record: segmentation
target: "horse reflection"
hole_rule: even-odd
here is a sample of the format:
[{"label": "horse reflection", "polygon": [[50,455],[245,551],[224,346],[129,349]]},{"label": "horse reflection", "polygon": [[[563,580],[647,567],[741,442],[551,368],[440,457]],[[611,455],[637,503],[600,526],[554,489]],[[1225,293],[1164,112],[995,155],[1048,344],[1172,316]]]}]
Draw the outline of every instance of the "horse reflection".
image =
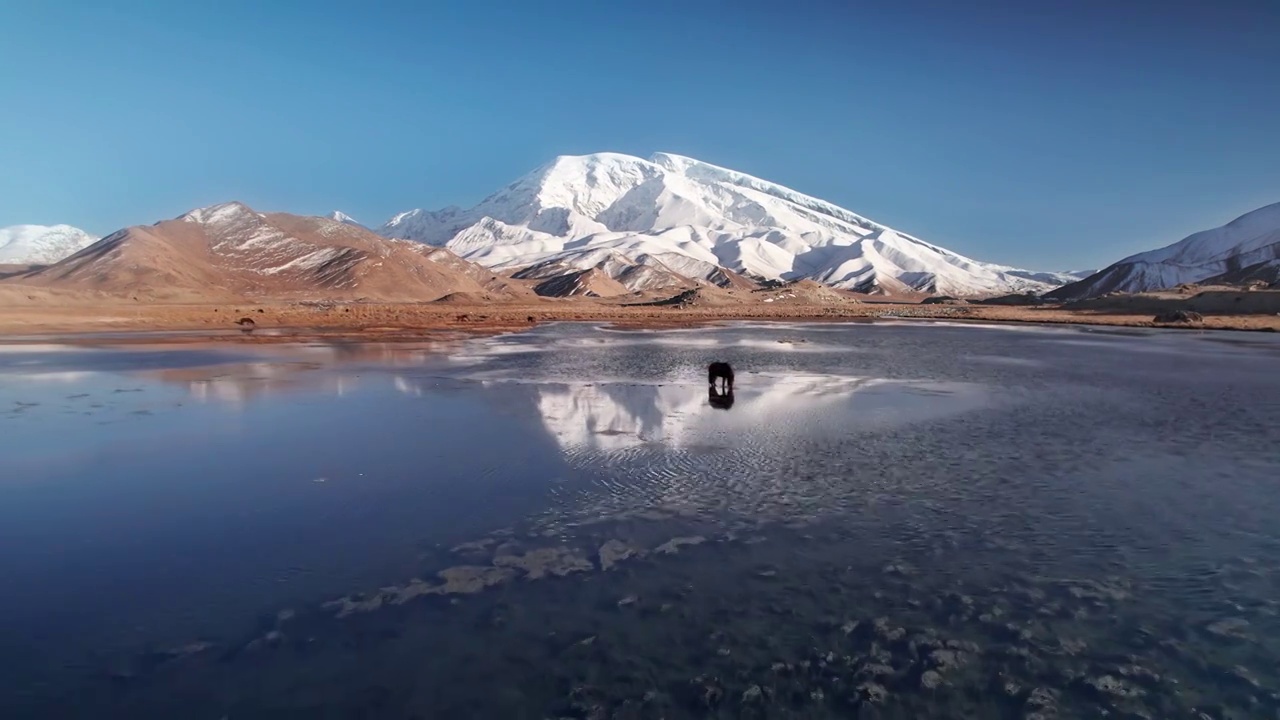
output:
[{"label": "horse reflection", "polygon": [[734,395],[732,389],[728,389],[721,392],[713,385],[708,388],[708,402],[711,407],[717,409],[728,410],[734,405]]}]

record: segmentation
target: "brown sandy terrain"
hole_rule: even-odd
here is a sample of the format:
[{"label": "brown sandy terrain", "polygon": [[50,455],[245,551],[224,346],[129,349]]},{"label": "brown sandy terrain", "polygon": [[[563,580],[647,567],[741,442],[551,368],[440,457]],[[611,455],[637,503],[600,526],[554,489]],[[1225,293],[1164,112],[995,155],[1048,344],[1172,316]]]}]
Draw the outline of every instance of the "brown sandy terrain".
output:
[{"label": "brown sandy terrain", "polygon": [[[408,303],[245,301],[154,304],[37,291],[29,296],[16,287],[0,287],[0,336],[77,333],[153,331],[188,331],[190,339],[226,335],[254,342],[301,340],[316,337],[379,340],[417,339],[443,331],[496,332],[527,328],[541,322],[562,321],[609,322],[631,327],[674,327],[733,320],[817,321],[850,321],[897,317],[989,322],[1078,323],[1098,325],[1280,331],[1280,316],[1274,313],[1236,314],[1206,314],[1202,323],[1154,324],[1151,306],[1143,302],[1089,308],[925,305],[899,302],[847,302],[836,304],[779,301],[768,303],[757,301],[677,305],[642,305],[590,299],[517,301],[505,303],[473,303],[469,297],[450,302]],[[246,334],[234,322],[249,317],[254,329]],[[1280,293],[1270,293],[1270,302],[1280,303]]]},{"label": "brown sandy terrain", "polygon": [[1138,315],[1152,315],[1175,310],[1187,310],[1209,315],[1274,315],[1280,311],[1280,290],[1246,290],[1239,287],[1190,285],[1171,290],[1145,293],[1112,295],[1066,303],[1063,307],[1073,310],[1091,310],[1121,312]]}]

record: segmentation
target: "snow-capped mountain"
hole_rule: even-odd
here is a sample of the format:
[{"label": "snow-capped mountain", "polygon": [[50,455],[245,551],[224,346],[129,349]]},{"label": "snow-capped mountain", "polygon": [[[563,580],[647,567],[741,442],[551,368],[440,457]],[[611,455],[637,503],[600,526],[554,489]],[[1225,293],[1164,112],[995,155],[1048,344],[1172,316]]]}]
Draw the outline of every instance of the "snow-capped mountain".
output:
[{"label": "snow-capped mountain", "polygon": [[1096,269],[1073,271],[1044,271],[1040,272],[1014,269],[1010,268],[1005,270],[1009,274],[1054,286],[1060,286],[1081,280],[1097,272]]},{"label": "snow-capped mountain", "polygon": [[609,250],[634,261],[643,255],[661,259],[668,268],[688,262],[703,276],[718,266],[761,279],[813,279],[836,287],[865,291],[919,290],[966,295],[1049,290],[1065,282],[1064,278],[975,261],[893,229],[835,205],[758,178],[677,155],[658,153],[647,160],[622,154],[604,153],[559,157],[466,210],[452,207],[437,211],[413,210],[396,215],[377,231],[382,235],[447,247],[459,255],[492,268],[522,268],[592,250]]},{"label": "snow-capped mountain", "polygon": [[365,226],[350,216],[340,211],[335,210],[327,216],[327,218],[337,222],[358,227],[364,228]]},{"label": "snow-capped mountain", "polygon": [[49,265],[57,262],[96,242],[99,238],[72,226],[59,224],[53,226],[31,225],[17,225],[0,229],[0,264],[29,265]]},{"label": "snow-capped mountain", "polygon": [[1223,226],[1195,233],[1172,245],[1128,257],[1079,282],[1065,286],[1050,294],[1056,299],[1069,300],[1093,297],[1112,292],[1138,292],[1175,287],[1180,284],[1200,282],[1214,277],[1247,271],[1255,266],[1265,267],[1280,260],[1280,203],[1276,203],[1245,214]]}]

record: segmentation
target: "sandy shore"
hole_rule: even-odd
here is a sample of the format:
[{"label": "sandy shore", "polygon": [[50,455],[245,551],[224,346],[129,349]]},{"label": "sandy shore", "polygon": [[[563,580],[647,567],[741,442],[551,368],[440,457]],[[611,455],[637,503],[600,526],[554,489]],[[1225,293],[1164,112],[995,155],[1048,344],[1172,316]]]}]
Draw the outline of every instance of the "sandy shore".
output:
[{"label": "sandy shore", "polygon": [[[570,301],[520,305],[390,304],[306,304],[302,303],[224,304],[173,304],[27,305],[0,308],[0,341],[19,341],[31,336],[94,333],[172,332],[171,340],[196,340],[213,337],[232,337],[249,342],[280,342],[324,338],[389,341],[422,339],[424,335],[497,332],[524,329],[543,322],[568,321],[610,322],[625,327],[677,327],[736,320],[808,321],[852,321],[902,317],[959,321],[1071,324],[1264,331],[1280,332],[1280,316],[1269,314],[1233,315],[1206,315],[1202,323],[1163,325],[1152,322],[1152,315],[1114,310],[1070,310],[1054,307],[955,306],[884,303],[868,303],[827,306],[800,304],[764,304],[685,308],[617,305],[590,301]],[[244,318],[253,320],[253,331],[244,333],[235,322]]]}]

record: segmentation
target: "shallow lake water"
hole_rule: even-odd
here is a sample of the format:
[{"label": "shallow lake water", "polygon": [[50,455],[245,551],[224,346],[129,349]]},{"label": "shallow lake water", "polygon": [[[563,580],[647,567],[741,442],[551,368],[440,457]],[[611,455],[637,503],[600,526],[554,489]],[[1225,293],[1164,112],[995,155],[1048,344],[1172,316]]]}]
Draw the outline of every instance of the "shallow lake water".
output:
[{"label": "shallow lake water", "polygon": [[[1280,342],[1267,335],[885,322],[872,324],[740,325],[652,333],[564,323],[499,337],[416,344],[210,345],[0,345],[0,718],[676,718],[727,717],[1036,718],[1280,718]],[[738,374],[733,400],[708,395],[705,365],[728,359]]]}]

